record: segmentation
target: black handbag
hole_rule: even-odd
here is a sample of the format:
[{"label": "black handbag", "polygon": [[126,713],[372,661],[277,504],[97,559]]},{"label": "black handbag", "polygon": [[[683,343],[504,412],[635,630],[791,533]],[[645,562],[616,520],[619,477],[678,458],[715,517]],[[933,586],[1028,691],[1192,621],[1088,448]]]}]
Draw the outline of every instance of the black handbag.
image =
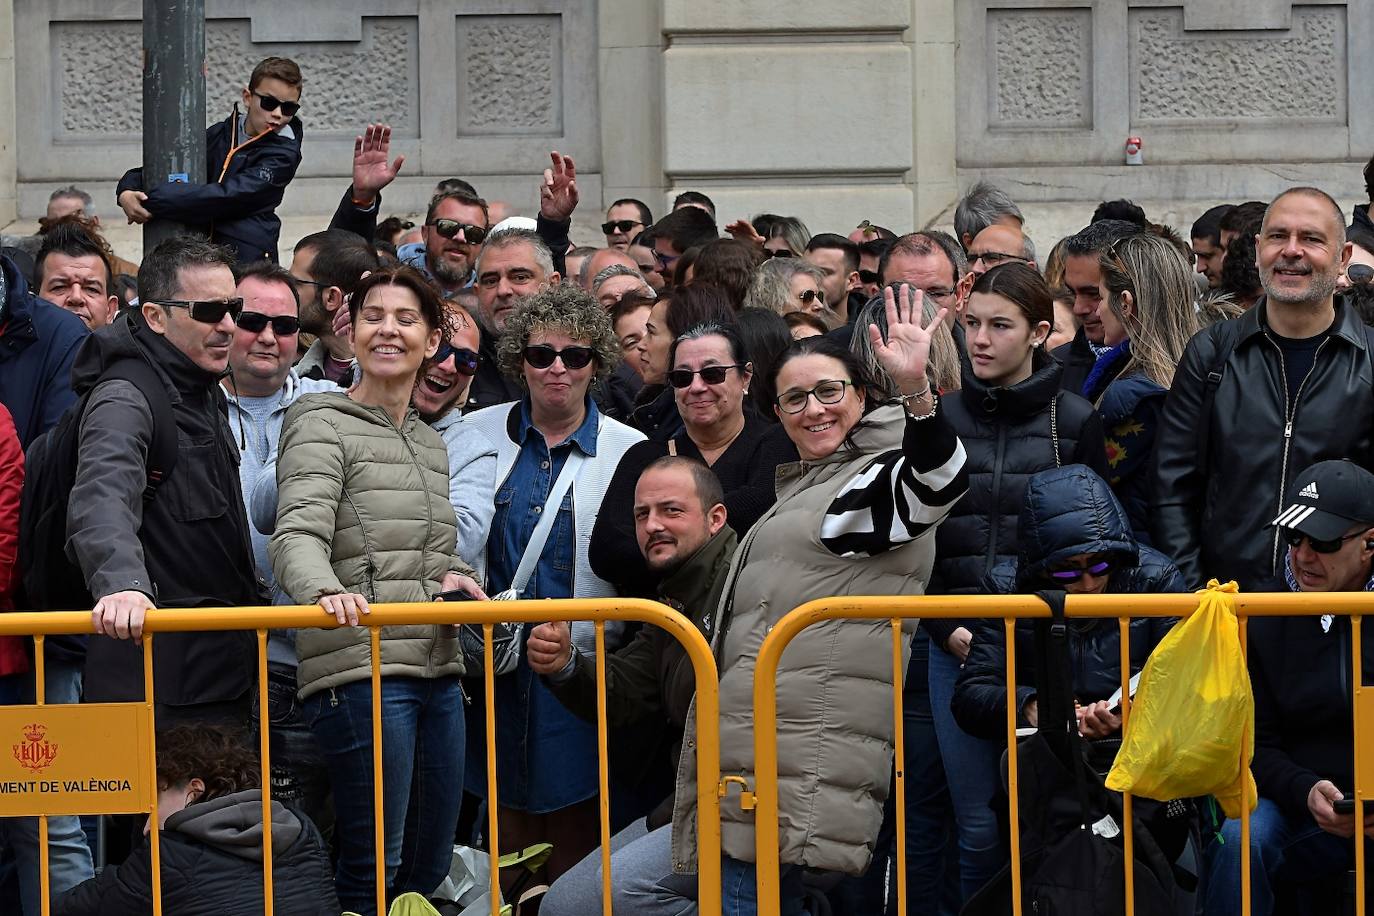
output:
[{"label": "black handbag", "polygon": [[[1040,592],[1052,613],[1050,620],[1036,620],[1035,635],[1039,729],[1017,745],[1022,907],[1023,915],[1117,916],[1125,912],[1125,882],[1124,823],[1119,796],[1109,792],[1087,759],[1086,742],[1080,737],[1073,703],[1063,592]],[[1139,916],[1191,916],[1193,897],[1179,885],[1172,867],[1148,829],[1137,819],[1133,819],[1135,913]],[[1011,864],[1007,865],[965,903],[960,916],[1005,916],[1012,912]],[[1004,758],[1003,775],[1006,783],[1007,766]]]}]

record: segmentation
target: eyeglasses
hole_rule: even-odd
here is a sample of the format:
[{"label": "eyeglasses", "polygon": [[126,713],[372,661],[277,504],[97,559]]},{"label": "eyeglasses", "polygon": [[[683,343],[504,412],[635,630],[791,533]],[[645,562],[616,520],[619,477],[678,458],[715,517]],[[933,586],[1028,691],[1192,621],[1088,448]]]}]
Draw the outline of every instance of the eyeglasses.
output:
[{"label": "eyeglasses", "polygon": [[328,284],[292,275],[292,280],[297,284],[301,284],[313,286],[322,289],[328,288]]},{"label": "eyeglasses", "polygon": [[608,221],[601,224],[601,230],[604,235],[610,235],[614,233],[628,234],[633,227],[645,225],[639,220],[622,219],[624,220]]},{"label": "eyeglasses", "polygon": [[1346,541],[1359,537],[1363,532],[1356,533],[1329,540],[1320,540],[1314,539],[1298,530],[1290,528],[1283,528],[1282,537],[1290,548],[1296,549],[1305,538],[1312,551],[1321,554],[1333,554],[1339,551]]},{"label": "eyeglasses", "polygon": [[863,270],[858,271],[861,283],[866,285],[879,283],[880,279],[880,275],[877,271]]},{"label": "eyeglasses", "polygon": [[187,308],[190,318],[198,322],[208,324],[218,324],[227,314],[236,319],[242,311],[243,303],[242,297],[223,300],[156,300],[156,304],[169,307]]},{"label": "eyeglasses", "polygon": [[1094,577],[1099,577],[1109,574],[1115,565],[1112,560],[1102,560],[1085,567],[1067,569],[1051,570],[1047,573],[1051,579],[1057,582],[1068,583],[1076,582],[1082,579],[1084,575],[1090,575]]},{"label": "eyeglasses", "polygon": [[986,266],[991,267],[1009,261],[1024,263],[1028,263],[1027,259],[1020,255],[996,251],[978,252],[970,252],[968,256],[971,264],[981,260]]},{"label": "eyeglasses", "polygon": [[558,350],[546,344],[528,345],[522,350],[524,361],[535,369],[548,369],[556,359],[561,359],[565,368],[571,370],[579,370],[589,365],[595,355],[592,348],[584,346],[573,346]]},{"label": "eyeglasses", "polygon": [[854,384],[849,380],[827,380],[810,389],[804,390],[789,390],[776,398],[775,403],[782,412],[789,414],[797,414],[804,410],[810,397],[814,396],[817,402],[823,405],[839,403],[845,396],[846,388]]},{"label": "eyeglasses", "polygon": [[1359,285],[1365,285],[1374,282],[1374,267],[1363,264],[1350,264],[1346,271],[1346,276],[1352,284]]},{"label": "eyeglasses", "polygon": [[259,334],[270,324],[274,334],[279,337],[291,336],[299,332],[300,326],[300,321],[298,317],[289,315],[271,316],[251,311],[243,311],[236,318],[236,324],[241,329],[254,334]]},{"label": "eyeglasses", "polygon": [[479,244],[484,241],[488,231],[485,227],[460,222],[456,220],[441,218],[435,220],[430,224],[439,235],[445,238],[454,239],[461,230],[466,242],[472,244]]},{"label": "eyeglasses", "polygon": [[299,102],[283,101],[278,99],[273,96],[256,92],[251,93],[257,97],[263,110],[269,112],[275,111],[280,107],[283,114],[289,118],[294,116],[300,110],[301,106]]},{"label": "eyeglasses", "polygon": [[745,369],[746,365],[736,364],[729,365],[713,365],[694,370],[684,368],[674,369],[667,373],[667,378],[672,387],[679,389],[684,389],[690,387],[696,375],[700,375],[704,383],[712,385],[724,383],[731,369]]},{"label": "eyeglasses", "polygon": [[676,262],[682,256],[678,255],[668,255],[656,250],[654,254],[657,264],[664,270],[668,270],[672,268]]},{"label": "eyeglasses", "polygon": [[786,249],[778,250],[774,250],[764,249],[762,255],[763,260],[775,258],[794,258],[797,256],[791,251]]},{"label": "eyeglasses", "polygon": [[798,299],[805,305],[810,306],[813,301],[819,301],[820,305],[825,305],[825,296],[823,291],[815,289],[806,289],[798,295]]},{"label": "eyeglasses", "polygon": [[433,359],[433,364],[438,365],[446,361],[451,355],[454,359],[455,371],[464,376],[472,376],[476,373],[480,359],[478,354],[469,349],[455,347],[445,341],[441,343]]}]

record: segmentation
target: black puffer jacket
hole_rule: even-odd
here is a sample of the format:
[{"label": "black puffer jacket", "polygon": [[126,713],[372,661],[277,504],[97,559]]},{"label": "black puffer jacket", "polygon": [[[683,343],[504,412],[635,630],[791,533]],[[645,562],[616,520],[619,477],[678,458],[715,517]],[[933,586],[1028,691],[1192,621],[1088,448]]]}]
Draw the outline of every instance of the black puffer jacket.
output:
[{"label": "black puffer jacket", "polygon": [[[1107,471],[1101,418],[1084,398],[1060,390],[1061,364],[1037,349],[1031,377],[1020,383],[1006,388],[989,388],[977,379],[965,358],[961,391],[941,401],[941,407],[968,452],[969,489],[937,531],[936,561],[928,594],[974,593],[999,561],[1017,555],[1017,520],[1027,482],[1034,473],[1059,465],[1084,464],[1105,476]],[[926,626],[940,647],[961,623],[957,620],[927,621]]]},{"label": "black puffer jacket", "polygon": [[[1276,576],[1280,557],[1278,530],[1268,525],[1283,507],[1283,495],[1299,472],[1321,460],[1348,458],[1366,468],[1374,468],[1374,363],[1371,359],[1370,331],[1338,296],[1334,324],[1316,352],[1315,364],[1299,390],[1296,404],[1289,405],[1280,347],[1271,339],[1265,318],[1268,306],[1264,298],[1242,316],[1208,326],[1189,341],[1166,400],[1155,445],[1153,545],[1174,559],[1190,587],[1201,587],[1208,578],[1235,579],[1243,589],[1252,589]],[[1209,417],[1202,415],[1206,380],[1226,352]],[[1207,454],[1202,454],[1198,438],[1207,430]]]},{"label": "black puffer jacket", "polygon": [[[1045,574],[1047,568],[1079,554],[1111,555],[1118,560],[1105,591],[1112,594],[1185,592],[1180,573],[1166,557],[1136,542],[1125,511],[1104,479],[1084,466],[1069,466],[1038,473],[1029,482],[1019,520],[1020,558],[999,564],[987,580],[987,591],[1003,594],[1025,593],[1052,586]],[[956,720],[967,733],[992,738],[1004,737],[1006,717],[1005,645],[1001,620],[976,620],[970,653],[956,683],[952,708]],[[1120,687],[1120,631],[1115,619],[1069,620],[1069,648],[1075,697],[1084,704],[1107,699]],[[1156,645],[1174,624],[1175,618],[1135,618],[1130,623],[1131,673],[1139,671]],[[1017,709],[1034,696],[1036,679],[1033,621],[1017,623]]]},{"label": "black puffer jacket", "polygon": [[[192,805],[168,817],[160,836],[163,912],[180,916],[260,916],[263,912],[261,791],[251,790]],[[274,912],[299,916],[338,916],[341,910],[334,888],[328,854],[317,830],[307,819],[273,801],[272,837],[274,892]],[[152,911],[151,847],[146,841],[123,864],[107,866],[100,875],[72,888],[54,901],[54,916],[145,916]]]}]

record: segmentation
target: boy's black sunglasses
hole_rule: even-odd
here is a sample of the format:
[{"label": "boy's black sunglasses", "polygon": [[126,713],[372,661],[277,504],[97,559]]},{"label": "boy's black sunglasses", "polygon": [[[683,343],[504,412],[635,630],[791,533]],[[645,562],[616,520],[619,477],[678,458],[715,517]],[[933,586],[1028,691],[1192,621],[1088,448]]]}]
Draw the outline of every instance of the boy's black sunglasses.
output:
[{"label": "boy's black sunglasses", "polygon": [[272,96],[254,91],[252,94],[259,99],[260,104],[264,111],[272,112],[280,107],[284,115],[289,118],[295,116],[301,107],[300,102],[283,101]]}]

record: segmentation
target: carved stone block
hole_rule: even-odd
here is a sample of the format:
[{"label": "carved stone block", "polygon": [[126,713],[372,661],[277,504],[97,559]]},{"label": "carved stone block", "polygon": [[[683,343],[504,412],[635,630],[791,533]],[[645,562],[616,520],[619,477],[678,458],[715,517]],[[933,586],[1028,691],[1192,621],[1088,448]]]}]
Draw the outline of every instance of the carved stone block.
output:
[{"label": "carved stone block", "polygon": [[563,135],[562,64],[562,16],[555,14],[457,15],[458,86],[456,95],[458,136],[525,135]]},{"label": "carved stone block", "polygon": [[992,8],[987,10],[987,42],[989,74],[989,127],[1092,128],[1093,122],[1092,71],[1092,10],[1086,8],[1037,10]]},{"label": "carved stone block", "polygon": [[1183,11],[1177,8],[1132,10],[1130,20],[1131,111],[1133,124],[1177,125],[1216,122],[1255,124],[1290,122],[1345,124],[1347,115],[1347,32],[1344,6],[1307,6],[1293,9],[1291,29],[1286,32],[1218,33],[1185,33]]}]

